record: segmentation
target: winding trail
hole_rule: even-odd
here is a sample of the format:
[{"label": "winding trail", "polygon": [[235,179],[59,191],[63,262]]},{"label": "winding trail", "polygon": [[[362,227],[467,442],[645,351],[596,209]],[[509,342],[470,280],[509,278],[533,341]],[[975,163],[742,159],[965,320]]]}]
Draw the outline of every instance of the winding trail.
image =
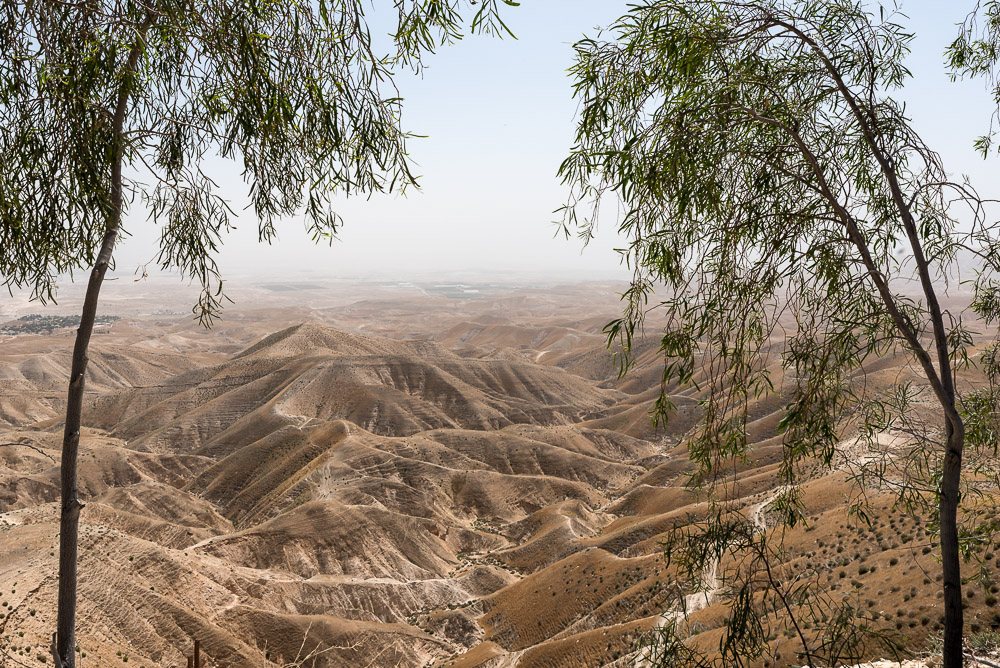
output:
[{"label": "winding trail", "polygon": [[[691,614],[710,606],[717,602],[722,590],[722,584],[718,578],[719,561],[716,557],[705,564],[701,580],[702,590],[684,596],[683,604],[661,614],[654,628],[662,628],[672,623],[676,627]],[[765,511],[781,494],[788,492],[789,486],[784,485],[775,488],[764,500],[748,507],[748,518],[755,528],[755,534],[766,531]],[[639,651],[635,657],[634,668],[651,668],[659,649],[655,646]]]}]

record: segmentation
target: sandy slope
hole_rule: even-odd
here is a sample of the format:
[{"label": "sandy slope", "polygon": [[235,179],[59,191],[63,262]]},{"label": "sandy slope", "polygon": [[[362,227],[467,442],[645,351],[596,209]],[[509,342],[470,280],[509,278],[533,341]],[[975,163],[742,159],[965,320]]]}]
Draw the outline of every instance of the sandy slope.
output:
[{"label": "sandy slope", "polygon": [[[647,416],[660,384],[654,341],[641,346],[638,372],[619,381],[599,331],[606,317],[578,288],[492,295],[455,309],[455,299],[370,297],[336,309],[276,310],[253,317],[237,312],[214,339],[165,316],[121,321],[102,342],[88,399],[80,482],[87,504],[81,549],[80,640],[84,666],[180,666],[197,637],[210,666],[279,666],[310,654],[314,666],[594,666],[635,664],[635,642],[656,625],[674,624],[700,646],[717,646],[728,594],[720,580],[732,563],[707,563],[708,595],[690,591],[687,615],[678,614],[659,544],[672,526],[704,514],[705,500],[684,486],[689,465],[681,438],[699,418],[698,392],[677,392],[675,413],[666,432],[653,433]],[[48,339],[18,339],[0,342],[0,514],[0,650],[25,665],[41,666],[54,616],[59,407],[65,351]],[[854,596],[915,649],[941,626],[934,557],[922,523],[900,517],[886,497],[873,492],[874,530],[860,527],[846,516],[849,469],[812,478],[803,488],[809,523],[786,536],[782,578],[808,568],[824,591]],[[740,466],[729,492],[734,507],[763,531],[776,493],[778,399],[751,407],[752,460]],[[995,598],[979,590],[969,601],[969,629],[1000,624]],[[888,384],[908,373],[891,359],[872,366],[868,382]],[[773,643],[779,666],[797,663],[793,641],[778,631]],[[996,509],[984,502],[982,518],[996,518]],[[780,630],[784,619],[775,614],[767,622]],[[845,439],[845,457],[856,458]]]}]

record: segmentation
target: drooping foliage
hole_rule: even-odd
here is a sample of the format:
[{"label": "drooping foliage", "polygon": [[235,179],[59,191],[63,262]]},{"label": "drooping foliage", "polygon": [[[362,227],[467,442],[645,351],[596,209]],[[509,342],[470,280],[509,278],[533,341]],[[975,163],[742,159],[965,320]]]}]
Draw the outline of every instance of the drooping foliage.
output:
[{"label": "drooping foliage", "polygon": [[983,3],[979,1],[960,26],[958,36],[949,46],[946,53],[946,59],[953,78],[968,76],[984,79],[991,90],[993,101],[997,106],[992,117],[987,133],[976,140],[976,148],[985,156],[989,153],[995,142],[997,133],[997,124],[1000,119],[1000,3],[993,0]]},{"label": "drooping foliage", "polygon": [[[279,219],[302,214],[308,233],[318,240],[335,234],[340,221],[333,207],[334,197],[405,188],[416,183],[407,156],[408,133],[401,125],[402,102],[392,80],[401,64],[420,69],[420,56],[444,42],[460,39],[471,10],[471,30],[486,33],[504,32],[497,5],[516,4],[508,0],[482,2],[403,0],[385,4],[398,15],[393,34],[380,41],[368,25],[369,3],[362,0],[301,2],[267,1],[108,0],[97,2],[48,2],[13,0],[0,3],[0,169],[0,272],[7,287],[31,287],[36,298],[51,299],[57,275],[93,265],[115,206],[112,175],[121,157],[125,205],[142,206],[161,231],[158,262],[198,279],[204,290],[196,312],[210,321],[223,301],[214,257],[235,216],[216,184],[220,170],[239,170],[249,189],[249,202],[263,242],[273,239]],[[120,133],[116,135],[115,112],[122,112]]]},{"label": "drooping foliage", "polygon": [[[572,74],[581,104],[575,145],[560,172],[573,191],[562,224],[588,239],[607,196],[620,199],[624,212],[619,230],[631,241],[623,256],[634,272],[623,315],[607,327],[609,342],[620,344],[623,373],[632,362],[631,347],[653,308],[667,321],[660,343],[665,365],[656,417],[670,419],[670,392],[680,384],[700,389],[702,418],[687,439],[697,487],[712,490],[718,525],[692,528],[668,550],[694,576],[706,561],[691,550],[712,551],[713,559],[754,566],[752,574],[729,573],[747,586],[733,600],[719,665],[743,665],[764,653],[766,635],[739,621],[766,619],[762,606],[773,583],[761,574],[768,558],[780,564],[780,527],[764,532],[774,540],[766,550],[755,538],[762,530],[736,530],[750,521],[733,506],[731,481],[755,454],[747,433],[754,402],[777,400],[784,405],[778,429],[782,450],[776,483],[782,492],[769,503],[786,528],[805,521],[798,486],[811,465],[834,466],[848,435],[876,447],[882,431],[907,430],[898,407],[863,382],[864,363],[892,354],[905,354],[939,409],[907,443],[926,460],[924,485],[908,482],[900,499],[920,499],[941,541],[946,611],[945,665],[961,666],[962,609],[956,513],[965,433],[954,376],[972,341],[958,314],[943,309],[938,294],[957,276],[959,249],[979,256],[981,272],[972,277],[979,304],[991,301],[998,264],[997,227],[988,223],[983,202],[968,183],[951,181],[937,154],[921,140],[894,94],[911,76],[904,63],[912,37],[894,13],[871,13],[853,0],[813,1],[646,0],[600,35],[579,41]],[[863,642],[824,644],[844,616],[824,607],[812,632],[800,635],[802,657],[834,664],[875,647]],[[819,604],[814,591],[788,608],[789,617]],[[866,416],[889,415],[881,432]],[[737,532],[745,541],[714,540]]]}]

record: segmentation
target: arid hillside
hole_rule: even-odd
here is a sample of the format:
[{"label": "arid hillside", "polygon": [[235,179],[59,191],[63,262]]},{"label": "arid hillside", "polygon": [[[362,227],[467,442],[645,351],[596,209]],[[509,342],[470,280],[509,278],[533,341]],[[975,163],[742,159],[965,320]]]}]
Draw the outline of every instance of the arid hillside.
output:
[{"label": "arid hillside", "polygon": [[[214,667],[365,666],[646,666],[650,631],[670,626],[701,647],[717,647],[732,591],[726,584],[733,560],[705,564],[705,588],[695,592],[662,557],[662,544],[673,528],[698,522],[708,510],[707,497],[689,486],[686,435],[700,418],[700,390],[668,388],[675,408],[666,426],[654,431],[649,417],[662,375],[653,317],[635,369],[620,379],[600,330],[617,312],[617,285],[599,283],[543,288],[482,285],[472,297],[440,286],[320,283],[298,291],[249,286],[215,329],[206,332],[181,313],[187,294],[111,287],[108,312],[121,317],[95,339],[89,373],[80,475],[83,497],[78,666],[183,668],[197,638],[205,665]],[[879,453],[862,452],[847,431],[832,467],[811,467],[800,490],[808,521],[787,533],[773,577],[790,588],[807,577],[824,599],[850,602],[915,655],[930,649],[943,621],[936,553],[925,518],[910,517],[894,503],[891,489],[867,488],[871,525],[847,513],[858,496],[858,465],[904,456],[910,443],[896,433],[879,436]],[[55,616],[61,416],[72,336],[60,329],[0,337],[0,666],[46,666]],[[748,436],[755,443],[751,460],[734,464],[724,491],[730,513],[742,515],[753,532],[773,531],[782,447],[776,429],[783,403],[780,396],[751,406]],[[968,632],[981,634],[1000,626],[993,573],[1000,564],[1000,548],[986,540],[974,550],[986,567],[986,580],[968,587]],[[786,609],[768,617],[770,653],[751,662],[756,667],[804,664]],[[873,360],[859,381],[876,390],[918,378],[901,359]],[[993,490],[982,484],[968,511],[986,524],[999,522]],[[883,658],[884,649],[870,646],[864,659]],[[35,312],[25,303],[3,318]],[[677,608],[677,593],[687,596],[687,615]],[[804,630],[809,642],[823,642],[815,630]],[[962,382],[981,383],[973,368]],[[58,313],[73,312],[70,297]]]}]

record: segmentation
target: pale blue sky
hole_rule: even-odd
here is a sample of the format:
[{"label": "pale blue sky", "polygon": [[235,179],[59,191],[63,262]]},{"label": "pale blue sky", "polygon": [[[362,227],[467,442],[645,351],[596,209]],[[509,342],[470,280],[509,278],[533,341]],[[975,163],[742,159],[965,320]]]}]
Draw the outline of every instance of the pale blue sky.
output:
[{"label": "pale blue sky", "polygon": [[[422,80],[404,74],[398,79],[405,102],[404,122],[408,130],[429,136],[410,145],[424,189],[404,197],[390,196],[348,200],[339,208],[347,223],[334,247],[312,246],[298,221],[286,221],[275,246],[257,246],[254,221],[246,217],[227,241],[220,264],[231,275],[273,267],[280,273],[287,268],[345,275],[378,274],[406,277],[425,272],[551,273],[581,277],[625,276],[613,248],[618,246],[612,210],[596,241],[582,253],[579,241],[554,238],[554,212],[567,194],[554,175],[572,142],[574,103],[565,69],[572,63],[572,42],[599,25],[607,25],[624,11],[628,3],[620,0],[522,0],[522,6],[508,9],[506,16],[518,40],[472,37],[429,58]],[[922,0],[901,3],[917,36],[909,64],[914,76],[903,96],[920,133],[942,155],[949,172],[969,174],[985,192],[998,185],[996,158],[984,163],[971,149],[973,138],[987,127],[991,106],[982,82],[949,83],[941,55],[972,2],[937,2]],[[118,273],[128,273],[153,254],[154,239],[146,222],[134,220],[130,226],[136,234],[119,249]],[[234,186],[231,199],[239,204],[241,190]],[[390,6],[386,0],[375,0],[376,6]]]}]

